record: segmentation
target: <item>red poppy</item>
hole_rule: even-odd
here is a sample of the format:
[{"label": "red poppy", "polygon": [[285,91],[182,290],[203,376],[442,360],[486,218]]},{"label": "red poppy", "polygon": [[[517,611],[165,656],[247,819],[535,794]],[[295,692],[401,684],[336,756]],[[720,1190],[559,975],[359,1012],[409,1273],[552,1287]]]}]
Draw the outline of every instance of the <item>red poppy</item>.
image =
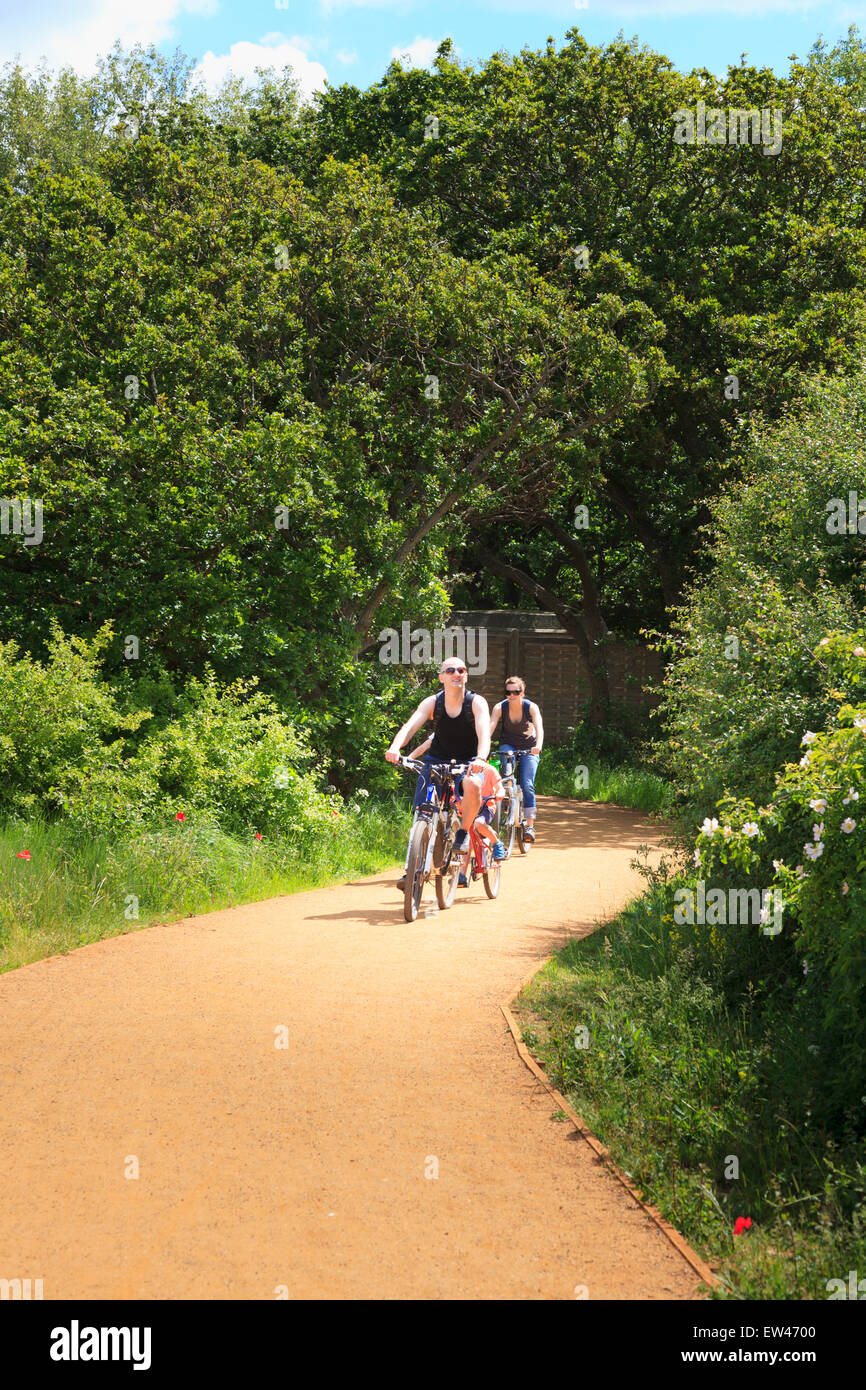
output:
[{"label": "red poppy", "polygon": [[25,849],[24,851],[17,852],[15,857],[21,858],[26,860],[30,860],[31,856],[30,851]]},{"label": "red poppy", "polygon": [[181,812],[177,812],[176,819],[179,821],[185,821],[185,813]]},{"label": "red poppy", "polygon": [[751,1218],[738,1217],[735,1222],[734,1227],[734,1235],[738,1235],[749,1229],[751,1226]]},{"label": "red poppy", "polygon": [[262,840],[262,836],[260,833],[256,832],[254,837],[258,840]]}]

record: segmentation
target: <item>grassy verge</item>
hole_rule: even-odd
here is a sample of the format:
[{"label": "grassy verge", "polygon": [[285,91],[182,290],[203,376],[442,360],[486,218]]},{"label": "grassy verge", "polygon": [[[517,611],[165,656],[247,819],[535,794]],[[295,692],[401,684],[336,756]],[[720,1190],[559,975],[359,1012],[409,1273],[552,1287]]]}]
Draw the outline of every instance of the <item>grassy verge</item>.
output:
[{"label": "grassy verge", "polygon": [[[720,1273],[722,1298],[827,1299],[829,1279],[848,1280],[849,1269],[866,1271],[866,1170],[862,1147],[863,1114],[821,1115],[816,1066],[842,1067],[842,1062],[808,1047],[816,1032],[804,1024],[796,998],[750,990],[737,999],[699,955],[683,928],[674,929],[665,885],[656,879],[649,892],[598,933],[561,949],[521,997],[518,1011],[527,1045],[546,1062],[548,1074],[642,1192]],[[749,1219],[751,1227],[735,1235],[736,1218]]]},{"label": "grassy verge", "polygon": [[[1,972],[111,936],[145,927],[154,923],[298,891],[372,873],[402,861],[411,815],[397,800],[368,804],[335,820],[333,834],[307,841],[243,841],[206,822],[173,823],[164,829],[121,842],[73,835],[62,823],[8,822],[0,830],[0,966]],[[29,860],[17,857],[26,850]]]},{"label": "grassy verge", "polygon": [[536,780],[536,792],[599,802],[609,802],[647,812],[667,813],[672,805],[673,789],[663,779],[639,766],[592,759],[582,761],[571,751],[554,748],[544,752],[540,760]]}]

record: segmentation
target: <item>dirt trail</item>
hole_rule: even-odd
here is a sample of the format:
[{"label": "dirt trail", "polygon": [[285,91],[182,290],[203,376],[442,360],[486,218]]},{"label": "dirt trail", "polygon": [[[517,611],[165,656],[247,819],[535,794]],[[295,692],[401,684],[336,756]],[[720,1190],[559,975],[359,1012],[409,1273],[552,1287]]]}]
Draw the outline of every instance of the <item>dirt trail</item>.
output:
[{"label": "dirt trail", "polygon": [[[459,892],[454,908],[405,924],[393,874],[220,912],[98,943],[0,977],[0,1277],[43,1278],[45,1298],[272,1299],[283,1285],[291,1298],[573,1299],[579,1285],[593,1298],[693,1298],[698,1277],[569,1126],[552,1120],[552,1099],[521,1063],[500,1010],[535,963],[621,905],[641,887],[628,862],[654,832],[636,812],[542,798],[536,848],[504,865],[500,898],[488,903],[481,885]],[[279,1027],[287,1029],[288,1047],[275,1047]]]}]

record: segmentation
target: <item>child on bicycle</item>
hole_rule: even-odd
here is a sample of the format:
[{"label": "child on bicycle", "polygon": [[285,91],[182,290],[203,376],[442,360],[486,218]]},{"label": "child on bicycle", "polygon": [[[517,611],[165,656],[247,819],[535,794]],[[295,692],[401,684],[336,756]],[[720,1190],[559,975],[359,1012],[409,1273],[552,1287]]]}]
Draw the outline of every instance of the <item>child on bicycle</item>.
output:
[{"label": "child on bicycle", "polygon": [[[496,806],[506,795],[500,774],[495,767],[485,761],[481,774],[465,774],[481,783],[481,807],[473,827],[481,837],[491,844],[494,860],[499,861],[505,859],[505,849],[492,827],[491,823],[496,810]],[[471,847],[461,857],[461,869],[458,879],[458,886],[468,887],[466,872],[471,855]],[[421,758],[432,742],[432,733],[422,744],[409,755],[413,758]],[[459,814],[461,810],[462,798],[458,798],[455,808]]]}]

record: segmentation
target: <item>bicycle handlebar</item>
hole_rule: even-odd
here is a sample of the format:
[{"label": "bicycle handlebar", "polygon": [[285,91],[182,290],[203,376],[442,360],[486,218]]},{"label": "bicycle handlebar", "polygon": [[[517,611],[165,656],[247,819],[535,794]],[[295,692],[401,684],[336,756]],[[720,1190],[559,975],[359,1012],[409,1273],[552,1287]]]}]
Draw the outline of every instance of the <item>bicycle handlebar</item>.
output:
[{"label": "bicycle handlebar", "polygon": [[397,765],[414,772],[421,773],[428,770],[431,775],[441,777],[446,775],[457,777],[465,775],[471,766],[471,762],[457,762],[453,760],[446,762],[439,762],[427,765],[420,760],[407,757],[401,755]]}]

